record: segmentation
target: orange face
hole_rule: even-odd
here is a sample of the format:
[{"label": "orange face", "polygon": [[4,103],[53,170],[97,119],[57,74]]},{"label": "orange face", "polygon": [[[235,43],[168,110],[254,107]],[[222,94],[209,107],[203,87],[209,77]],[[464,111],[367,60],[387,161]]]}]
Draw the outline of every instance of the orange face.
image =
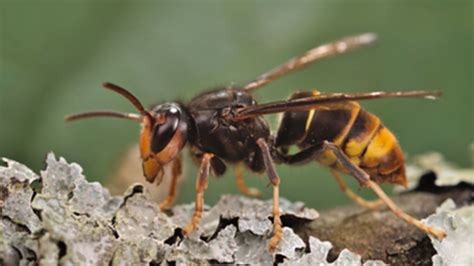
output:
[{"label": "orange face", "polygon": [[153,182],[155,178],[159,172],[163,172],[162,166],[155,160],[154,155],[151,151],[151,121],[148,119],[144,119],[140,136],[139,146],[140,150],[140,154],[142,159],[142,166],[144,175],[149,182]]},{"label": "orange face", "polygon": [[186,142],[185,133],[186,127],[181,124],[180,117],[172,110],[171,114],[167,111],[156,113],[155,112],[153,121],[147,117],[143,119],[139,145],[142,162],[142,166],[144,175],[149,182],[153,182],[156,178],[158,185],[161,181],[164,173],[163,166],[172,161],[176,158]]}]

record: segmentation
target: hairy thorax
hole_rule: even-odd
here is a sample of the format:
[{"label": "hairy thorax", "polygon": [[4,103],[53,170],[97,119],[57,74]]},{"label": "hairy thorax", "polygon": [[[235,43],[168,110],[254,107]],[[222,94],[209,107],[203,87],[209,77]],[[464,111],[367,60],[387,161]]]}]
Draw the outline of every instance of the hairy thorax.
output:
[{"label": "hairy thorax", "polygon": [[252,96],[244,91],[233,89],[219,89],[199,95],[191,101],[188,107],[190,114],[194,121],[195,127],[194,146],[203,151],[212,153],[216,156],[223,160],[231,162],[238,162],[249,158],[249,156],[257,152],[256,140],[260,138],[268,139],[270,132],[269,128],[266,122],[262,117],[258,117],[237,121],[228,118],[239,108],[257,104]]}]

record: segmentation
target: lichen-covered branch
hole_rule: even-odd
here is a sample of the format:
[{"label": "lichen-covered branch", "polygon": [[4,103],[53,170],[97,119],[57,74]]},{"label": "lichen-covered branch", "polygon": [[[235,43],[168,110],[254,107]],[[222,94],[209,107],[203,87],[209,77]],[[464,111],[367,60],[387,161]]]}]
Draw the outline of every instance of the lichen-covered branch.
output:
[{"label": "lichen-covered branch", "polygon": [[[385,209],[375,212],[366,210],[354,205],[349,205],[322,212],[319,219],[301,229],[300,234],[306,236],[314,236],[322,240],[330,241],[335,247],[329,252],[329,258],[334,259],[345,247],[360,255],[364,259],[376,259],[392,265],[431,265],[431,258],[436,252],[428,236],[413,226],[407,224],[393,215],[389,210]],[[436,211],[437,207],[447,199],[452,198],[459,206],[463,206],[474,201],[474,188],[463,185],[446,189],[444,192],[433,193],[418,191],[408,193],[395,197],[395,201],[400,207],[416,217],[421,219],[428,216]]]},{"label": "lichen-covered branch", "polygon": [[[269,265],[277,262],[287,264],[312,264],[317,263],[355,264],[380,265],[386,263],[416,262],[422,264],[430,263],[432,255],[438,253],[435,262],[450,262],[445,248],[454,244],[466,245],[460,236],[473,233],[462,219],[442,213],[428,221],[449,229],[447,242],[435,243],[434,248],[427,236],[397,219],[388,211],[371,212],[352,206],[342,207],[319,214],[316,210],[305,207],[303,203],[292,203],[282,198],[280,203],[284,228],[282,240],[275,253],[268,253],[267,245],[272,233],[271,202],[245,198],[240,196],[225,196],[213,207],[206,206],[200,228],[187,238],[182,238],[181,229],[190,219],[193,209],[193,204],[177,206],[167,213],[161,212],[157,203],[149,198],[143,186],[134,184],[123,196],[113,196],[97,182],[88,182],[83,175],[80,165],[67,163],[63,158],[57,159],[50,153],[47,158],[47,167],[39,176],[22,164],[4,159],[7,165],[0,168],[0,265],[26,265],[33,264],[48,265],[65,264],[90,265],[117,264],[143,265],[173,262],[180,264],[206,264],[210,263],[259,264]],[[437,206],[447,198],[453,198],[458,205],[467,205],[473,202],[473,187],[468,182],[441,188],[425,180],[416,191],[399,196],[397,202],[401,207],[417,217],[425,217],[434,212]],[[457,227],[449,224],[447,220],[456,222]]]}]

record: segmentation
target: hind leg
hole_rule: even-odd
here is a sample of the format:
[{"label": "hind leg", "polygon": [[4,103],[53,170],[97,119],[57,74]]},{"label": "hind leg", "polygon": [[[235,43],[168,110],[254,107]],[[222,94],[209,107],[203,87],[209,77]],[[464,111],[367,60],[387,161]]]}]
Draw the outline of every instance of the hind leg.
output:
[{"label": "hind leg", "polygon": [[342,192],[344,192],[349,198],[362,207],[369,209],[375,210],[379,208],[384,203],[381,199],[370,201],[363,198],[358,195],[349,188],[343,179],[337,171],[332,169],[331,172],[332,174],[335,178]]},{"label": "hind leg", "polygon": [[336,144],[325,141],[324,144],[324,149],[330,149],[334,153],[341,165],[347,169],[358,181],[360,183],[368,187],[374,191],[377,195],[394,214],[406,222],[415,226],[421,230],[435,237],[439,240],[441,240],[446,236],[446,232],[444,230],[429,226],[423,223],[417,219],[411,216],[399,208],[386,194],[380,187],[378,184],[371,180],[369,175],[356,165],[352,163],[348,157],[344,153]]},{"label": "hind leg", "polygon": [[[316,159],[324,150],[323,145],[315,145],[308,148],[302,150],[295,154],[291,155],[283,154],[275,150],[275,155],[278,159],[287,164],[292,165],[304,164]],[[379,199],[378,200],[370,201],[366,200],[359,196],[349,188],[337,171],[331,170],[332,175],[334,176],[342,192],[343,192],[352,200],[361,206],[368,209],[376,209],[382,205],[383,205],[383,201]]]}]

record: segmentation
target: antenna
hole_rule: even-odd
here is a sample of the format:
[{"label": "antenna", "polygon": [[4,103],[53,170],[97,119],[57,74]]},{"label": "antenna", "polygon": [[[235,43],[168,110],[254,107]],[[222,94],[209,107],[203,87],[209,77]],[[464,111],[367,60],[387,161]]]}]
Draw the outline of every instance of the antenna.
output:
[{"label": "antenna", "polygon": [[118,118],[129,119],[141,122],[143,121],[143,116],[148,117],[152,122],[153,116],[145,109],[141,103],[132,93],[125,89],[117,85],[107,82],[103,83],[103,87],[110,90],[115,92],[123,96],[131,102],[139,111],[141,115],[130,113],[126,113],[111,111],[96,111],[86,112],[69,115],[65,117],[65,121],[74,121],[87,118],[100,117],[113,117]]}]

